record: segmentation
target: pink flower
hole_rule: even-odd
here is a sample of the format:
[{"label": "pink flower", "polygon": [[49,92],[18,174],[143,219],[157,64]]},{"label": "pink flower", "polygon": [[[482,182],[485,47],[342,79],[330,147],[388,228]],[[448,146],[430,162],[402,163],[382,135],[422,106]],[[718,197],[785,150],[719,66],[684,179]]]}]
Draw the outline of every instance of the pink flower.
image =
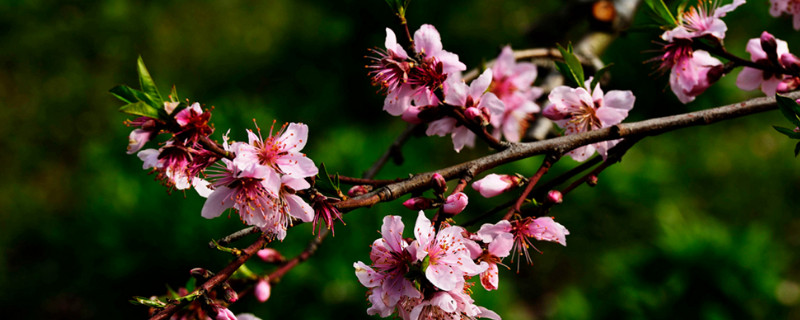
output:
[{"label": "pink flower", "polygon": [[379,85],[388,92],[393,92],[401,85],[408,81],[408,73],[413,66],[413,62],[407,61],[409,57],[403,47],[397,41],[395,33],[391,29],[386,28],[387,35],[385,42],[386,49],[370,50],[377,56],[373,57],[369,57],[373,62],[366,67],[370,69],[369,74],[372,78],[373,85]]},{"label": "pink flower", "polygon": [[542,94],[542,90],[532,86],[537,76],[537,67],[531,63],[517,63],[512,50],[510,46],[505,46],[491,69],[493,73],[493,79],[489,91],[495,94],[506,106],[502,116],[492,118],[492,124],[495,128],[495,135],[499,137],[500,133],[510,142],[519,142],[527,127],[531,114],[539,112],[540,108],[534,101]]},{"label": "pink flower", "polygon": [[211,113],[203,111],[199,103],[195,102],[194,104],[178,112],[175,116],[176,121],[180,127],[180,131],[174,133],[176,140],[191,145],[197,144],[198,141],[203,137],[210,135],[213,131],[209,124]]},{"label": "pink flower", "polygon": [[[412,60],[414,66],[407,70],[403,70],[404,83],[396,82],[400,85],[388,91],[387,96],[384,101],[384,110],[395,116],[403,115],[405,119],[412,120],[416,118],[411,115],[404,115],[411,106],[421,107],[431,105],[438,105],[440,102],[434,91],[447,88],[445,82],[451,74],[466,70],[466,66],[458,60],[458,55],[444,50],[439,33],[432,25],[424,24],[414,34],[415,50],[417,54],[416,58]],[[386,42],[387,50],[399,51],[393,32],[387,31],[387,38]],[[418,113],[420,110],[412,110],[411,113]],[[395,52],[397,58],[403,56]],[[398,70],[406,67],[394,67]],[[399,70],[393,73],[400,74]]]},{"label": "pink flower", "polygon": [[[339,201],[338,199],[330,198],[326,197],[320,193],[316,192],[312,197],[312,207],[314,211],[314,217],[312,225],[312,230],[318,230],[321,232],[323,224],[335,235],[334,227],[334,223],[337,218],[340,221],[344,224],[341,213],[339,211],[333,204]],[[318,224],[320,228],[317,228]]]},{"label": "pink flower", "polygon": [[700,1],[699,7],[693,7],[683,13],[683,17],[679,17],[679,25],[673,29],[665,32],[661,37],[665,40],[671,42],[675,39],[686,39],[699,38],[706,35],[710,35],[720,40],[724,39],[727,26],[720,18],[724,17],[728,12],[732,11],[739,6],[745,3],[745,0],[733,0],[733,2],[724,6],[718,7],[719,3],[715,1],[711,2]]},{"label": "pink flower", "polygon": [[443,206],[443,211],[448,214],[452,215],[456,215],[460,213],[464,210],[468,203],[468,197],[463,192],[457,192],[459,193],[452,194],[447,197],[445,202]]},{"label": "pink flower", "polygon": [[157,174],[156,179],[161,180],[166,186],[175,188],[181,190],[194,186],[201,196],[207,197],[209,193],[207,186],[208,182],[198,177],[199,173],[219,159],[219,157],[209,151],[202,149],[195,149],[178,144],[173,140],[169,140],[166,145],[159,149],[148,149],[140,151],[137,155],[143,162],[143,169],[148,169],[153,168]]},{"label": "pink flower", "polygon": [[[487,69],[483,74],[476,79],[468,86],[462,81],[456,78],[452,78],[448,79],[446,88],[445,103],[450,105],[463,107],[464,109],[475,108],[487,118],[491,122],[494,117],[501,117],[505,108],[502,102],[492,92],[486,92],[492,80],[492,73],[491,69]],[[466,127],[459,124],[452,117],[445,117],[445,118],[431,122],[426,132],[427,135],[436,135],[443,136],[448,133],[451,133],[455,151],[459,152],[466,145],[470,147],[474,145],[475,134]]]},{"label": "pink flower", "polygon": [[267,279],[260,279],[256,285],[254,289],[254,294],[257,300],[262,303],[268,300],[271,294],[271,285]]},{"label": "pink flower", "polygon": [[512,234],[514,243],[511,250],[516,255],[524,255],[529,264],[532,262],[528,251],[529,246],[538,251],[528,238],[533,238],[540,241],[545,241],[558,242],[566,247],[566,236],[570,233],[564,226],[556,222],[551,217],[543,217],[535,219],[528,217],[527,218],[511,221],[503,220],[494,225],[490,224],[484,224],[478,232],[478,235],[484,243],[491,243],[507,234]]},{"label": "pink flower", "polygon": [[314,176],[319,172],[313,161],[300,152],[306,144],[308,135],[308,126],[301,123],[293,123],[285,124],[274,135],[274,121],[269,134],[265,140],[261,135],[261,130],[257,127],[258,135],[248,130],[249,143],[237,142],[231,146],[236,155],[235,161],[236,165],[244,167],[249,163],[253,163],[271,168],[281,174],[293,176],[295,178],[302,178]]},{"label": "pink flower", "polygon": [[479,192],[484,197],[488,198],[496,196],[518,186],[521,180],[519,177],[510,175],[489,174],[483,178],[473,183],[472,188]]},{"label": "pink flower", "polygon": [[127,149],[127,154],[133,154],[141,150],[145,143],[153,139],[161,129],[163,125],[160,121],[147,117],[140,117],[130,121],[126,119],[125,124],[128,126],[140,127],[131,132],[129,136],[129,143]]},{"label": "pink flower", "polygon": [[503,258],[507,257],[511,252],[511,250],[514,245],[514,236],[508,232],[501,232],[489,243],[486,250],[481,253],[478,257],[479,261],[485,261],[489,266],[487,270],[480,274],[481,285],[487,290],[497,290],[499,283],[499,279],[498,264],[501,264]]},{"label": "pink flower", "polygon": [[362,285],[372,289],[370,299],[373,307],[368,310],[368,314],[380,314],[385,317],[392,313],[399,300],[403,297],[418,298],[421,294],[405,276],[409,271],[409,264],[417,260],[407,249],[408,244],[402,237],[404,226],[399,216],[386,216],[383,220],[383,224],[381,230],[382,238],[377,239],[372,245],[370,256],[372,263],[372,268],[359,261],[354,264],[357,276]]},{"label": "pink flower", "polygon": [[723,65],[719,60],[710,56],[708,52],[701,50],[697,50],[683,56],[672,66],[669,80],[670,86],[673,92],[683,104],[693,101],[695,97],[702,93],[722,76]]},{"label": "pink flower", "polygon": [[462,234],[464,228],[453,226],[449,226],[442,229],[437,233],[422,211],[420,211],[414,230],[415,235],[417,240],[412,244],[416,252],[416,258],[421,261],[428,258],[428,267],[424,270],[426,277],[433,285],[442,290],[447,291],[454,290],[459,282],[463,282],[464,276],[473,276],[479,274],[488,268],[487,263],[475,264],[465,246]]},{"label": "pink flower", "polygon": [[209,196],[202,210],[202,216],[208,219],[214,218],[222,214],[226,209],[233,208],[239,211],[240,218],[246,223],[261,228],[266,228],[266,216],[272,214],[272,199],[278,196],[281,180],[277,173],[270,168],[250,163],[245,166],[237,166],[235,161],[223,159],[224,166],[220,172],[216,172],[209,175],[213,180],[214,191]]},{"label": "pink flower", "polygon": [[800,30],[800,1],[796,0],[770,0],[771,5],[770,8],[770,14],[775,17],[779,17],[782,13],[786,13],[793,16],[793,26],[795,30]]},{"label": "pink flower", "polygon": [[[751,54],[751,61],[767,66],[774,66],[772,61],[767,57],[771,54],[776,54],[777,58],[789,53],[788,45],[785,41],[776,39],[770,34],[765,31],[760,38],[754,38],[749,40],[745,50]],[[778,87],[785,77],[781,74],[773,74],[762,70],[749,67],[744,67],[737,77],[737,86],[743,90],[754,90],[760,86],[762,91],[769,96],[775,95]],[[777,45],[776,52],[766,52],[762,45],[763,41],[773,39]]]},{"label": "pink flower", "polygon": [[409,320],[442,319],[458,320],[465,319],[486,318],[500,320],[499,316],[491,310],[475,305],[473,300],[466,291],[465,282],[462,280],[453,291],[439,291],[425,298],[415,298],[402,300],[398,306],[400,319]]},{"label": "pink flower", "polygon": [[[611,90],[605,96],[598,83],[591,94],[583,87],[574,89],[564,86],[559,86],[552,90],[548,97],[551,104],[546,107],[543,114],[552,120],[560,127],[564,129],[566,135],[574,134],[608,127],[618,124],[627,117],[629,111],[633,106],[635,98],[631,91]],[[568,153],[575,161],[585,161],[596,151],[605,158],[608,150],[619,142],[619,140],[601,142],[576,148]],[[586,83],[587,87],[590,81]]]}]

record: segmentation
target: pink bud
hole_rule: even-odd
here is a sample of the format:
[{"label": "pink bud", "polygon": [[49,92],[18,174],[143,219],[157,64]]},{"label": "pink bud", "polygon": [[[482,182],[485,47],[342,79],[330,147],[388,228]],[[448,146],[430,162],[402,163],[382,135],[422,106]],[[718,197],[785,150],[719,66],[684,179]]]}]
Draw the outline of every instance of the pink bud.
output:
[{"label": "pink bud", "polygon": [[228,309],[223,307],[219,307],[217,315],[215,319],[218,320],[237,320],[236,316]]},{"label": "pink bud", "polygon": [[348,191],[348,196],[353,197],[359,196],[367,193],[371,191],[372,187],[368,185],[358,185],[351,187]]},{"label": "pink bud", "polygon": [[793,66],[798,67],[796,66],[800,66],[800,59],[796,56],[790,53],[785,53],[780,56],[780,61],[783,66],[787,68],[789,68]]},{"label": "pink bud", "polygon": [[596,175],[592,175],[590,176],[589,176],[586,182],[589,186],[593,187],[597,185],[598,181],[598,177]]},{"label": "pink bud", "polygon": [[443,207],[444,212],[452,215],[456,215],[463,211],[466,206],[467,206],[468,202],[468,197],[463,192],[458,192],[447,197],[446,201]]},{"label": "pink bud", "polygon": [[543,110],[543,116],[544,116],[549,119],[555,121],[564,119],[567,115],[566,113],[562,113],[555,107],[556,106],[552,104],[548,106]]},{"label": "pink bud", "polygon": [[417,211],[431,208],[432,204],[432,200],[422,197],[413,197],[403,202],[403,205],[409,209]]},{"label": "pink bud", "polygon": [[466,118],[470,121],[480,124],[483,126],[488,125],[488,120],[485,116],[481,110],[475,107],[470,107],[466,109],[464,113]]},{"label": "pink bud", "polygon": [[271,292],[271,287],[269,283],[266,279],[260,279],[256,285],[254,289],[254,294],[258,301],[263,303],[269,299]]},{"label": "pink bud", "polygon": [[490,174],[485,177],[473,183],[472,188],[479,192],[483,196],[487,198],[494,197],[515,187],[518,186],[521,179],[517,176],[505,175]]},{"label": "pink bud", "polygon": [[434,173],[431,180],[432,186],[435,192],[438,194],[444,193],[447,189],[447,183],[445,179],[442,175],[438,173]]},{"label": "pink bud", "polygon": [[265,248],[258,251],[257,254],[264,262],[271,263],[279,262],[284,260],[284,259],[280,253],[274,249],[269,248]]},{"label": "pink bud", "polygon": [[550,203],[555,204],[559,204],[563,202],[563,196],[561,192],[557,190],[552,190],[548,192],[547,197],[547,201]]}]

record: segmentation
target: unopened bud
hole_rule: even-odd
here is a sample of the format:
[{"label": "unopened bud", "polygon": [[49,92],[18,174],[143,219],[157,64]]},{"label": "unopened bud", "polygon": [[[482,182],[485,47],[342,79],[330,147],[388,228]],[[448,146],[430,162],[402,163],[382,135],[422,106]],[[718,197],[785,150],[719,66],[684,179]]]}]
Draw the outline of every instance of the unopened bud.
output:
[{"label": "unopened bud", "polygon": [[203,268],[195,268],[190,270],[190,273],[192,276],[201,280],[210,278],[214,275],[213,273]]},{"label": "unopened bud", "polygon": [[561,192],[557,190],[552,190],[548,192],[547,197],[547,201],[552,204],[559,204],[563,202],[563,196]]},{"label": "unopened bud", "polygon": [[778,63],[777,48],[777,44],[776,40],[774,36],[764,31],[760,38],[761,46],[763,50],[767,55],[769,61],[774,63]]},{"label": "unopened bud", "polygon": [[351,187],[348,191],[348,196],[353,197],[359,196],[367,193],[371,191],[372,187],[368,185],[358,185]]},{"label": "unopened bud", "polygon": [[787,69],[794,72],[800,72],[800,59],[796,56],[790,53],[785,53],[780,56],[780,63]]},{"label": "unopened bud", "polygon": [[488,120],[481,110],[475,107],[470,107],[466,109],[464,113],[466,118],[470,121],[480,124],[481,126],[485,126],[489,124]]},{"label": "unopened bud", "polygon": [[432,207],[433,201],[430,199],[422,197],[413,197],[403,202],[403,205],[409,209],[417,211],[422,210],[428,209]]},{"label": "unopened bud", "polygon": [[447,183],[445,179],[442,175],[438,173],[434,173],[431,180],[432,187],[437,194],[441,194],[447,191]]},{"label": "unopened bud", "polygon": [[276,250],[271,248],[266,248],[258,251],[257,254],[264,262],[269,263],[274,263],[284,261],[284,257]]},{"label": "unopened bud", "polygon": [[596,186],[598,182],[598,177],[595,175],[590,175],[586,181],[587,184],[592,187]]},{"label": "unopened bud", "polygon": [[445,204],[443,206],[443,212],[453,215],[457,215],[464,210],[468,203],[468,197],[463,192],[458,192],[447,197]]},{"label": "unopened bud", "polygon": [[260,279],[256,285],[254,289],[254,294],[258,301],[263,303],[268,300],[271,294],[271,287],[268,280],[264,279]]},{"label": "unopened bud", "polygon": [[228,309],[220,306],[213,306],[217,311],[217,316],[216,314],[215,320],[237,320],[236,316]]},{"label": "unopened bud", "polygon": [[232,289],[230,285],[226,282],[222,284],[223,298],[226,302],[231,303],[236,302],[238,299],[238,295],[236,291]]},{"label": "unopened bud", "polygon": [[719,80],[725,73],[725,69],[724,65],[718,65],[710,67],[707,73],[707,78],[708,86],[709,86]]}]

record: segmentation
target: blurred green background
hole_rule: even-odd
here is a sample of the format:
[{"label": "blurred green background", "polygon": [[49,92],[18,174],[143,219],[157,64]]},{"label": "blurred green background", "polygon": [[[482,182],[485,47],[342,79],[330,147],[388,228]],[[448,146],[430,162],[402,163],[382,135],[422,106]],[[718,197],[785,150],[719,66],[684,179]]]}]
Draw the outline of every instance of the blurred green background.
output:
[{"label": "blurred green background", "polygon": [[[0,313],[4,319],[143,319],[148,310],[126,302],[133,296],[164,295],[167,285],[180,288],[194,266],[217,270],[226,264],[230,256],[207,248],[206,243],[243,227],[236,215],[208,221],[199,215],[204,200],[193,192],[169,194],[142,169],[139,158],[125,154],[128,132],[117,101],[106,91],[117,84],[136,85],[135,59],[142,55],[162,92],[175,83],[181,96],[214,107],[215,139],[230,128],[233,139],[243,139],[254,118],[265,128],[272,120],[306,122],[311,130],[306,152],[313,159],[344,175],[359,176],[406,126],[381,110],[382,98],[370,84],[364,68],[367,47],[382,46],[387,26],[400,30],[384,1],[316,1],[294,0],[250,1],[5,1],[0,4],[0,97],[1,175],[0,196]],[[598,187],[581,187],[550,212],[571,231],[567,247],[542,242],[532,267],[501,271],[500,291],[489,293],[477,288],[474,299],[508,319],[685,318],[718,319],[800,319],[800,162],[792,156],[793,143],[773,130],[770,125],[789,126],[777,111],[703,127],[690,128],[643,140],[620,163],[601,175]],[[408,227],[417,215],[394,202],[352,212],[313,258],[288,274],[262,305],[249,296],[232,306],[234,313],[251,312],[265,319],[367,318],[365,290],[354,277],[353,261],[369,261],[368,253],[384,215],[402,214]],[[572,1],[467,1],[412,1],[408,18],[413,30],[423,23],[434,24],[442,34],[445,49],[457,53],[470,68],[494,58],[505,43],[520,48],[553,46],[554,42],[577,41],[590,25],[583,18],[587,3]],[[652,67],[641,62],[656,56],[658,30],[633,29],[617,38],[602,59],[614,64],[607,89],[631,89],[638,99],[628,121],[707,108],[760,95],[735,89],[735,71],[687,106],[680,104],[667,87],[667,78],[651,76]],[[378,178],[394,178],[447,166],[489,153],[484,144],[456,155],[448,138],[416,138],[403,147],[406,163],[387,166]],[[790,42],[790,49],[800,52],[799,39],[788,18],[770,18],[766,1],[752,1],[728,15],[728,49],[743,57],[746,39],[759,36],[763,28]],[[300,252],[312,235],[309,224],[293,230],[283,243],[276,244],[288,257]],[[462,222],[513,196],[506,195],[487,201],[470,189],[471,205],[457,220]],[[532,175],[542,160],[535,158],[500,167],[498,172]],[[577,164],[568,158],[555,165],[554,174]],[[648,24],[647,14],[638,13],[635,26]],[[252,269],[264,268],[255,260]]]}]

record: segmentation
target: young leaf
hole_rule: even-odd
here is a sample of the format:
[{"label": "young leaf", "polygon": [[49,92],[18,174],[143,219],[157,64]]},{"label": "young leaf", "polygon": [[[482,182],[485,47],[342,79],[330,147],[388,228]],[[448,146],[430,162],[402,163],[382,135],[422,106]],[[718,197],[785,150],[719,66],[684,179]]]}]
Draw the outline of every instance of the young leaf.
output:
[{"label": "young leaf", "polygon": [[160,110],[154,108],[148,104],[142,101],[131,103],[126,105],[119,108],[119,111],[125,113],[133,115],[140,116],[149,117],[155,119],[159,119],[160,117]]},{"label": "young leaf", "polygon": [[776,94],[776,100],[779,108],[785,117],[796,126],[800,126],[800,106],[793,99],[782,96]]},{"label": "young leaf", "polygon": [[123,85],[119,85],[108,91],[116,97],[124,102],[128,103],[132,103],[140,101],[137,95],[136,90],[129,87]]},{"label": "young leaf", "polygon": [[319,179],[317,179],[317,184],[318,185],[314,186],[328,191],[337,192],[339,191],[339,186],[338,175],[335,177],[337,181],[335,182],[331,179],[326,167],[325,167],[324,163],[320,163],[319,170]]},{"label": "young leaf", "polygon": [[607,65],[596,71],[589,88],[590,92],[593,90],[602,77],[608,70],[613,64],[614,63],[611,63]]},{"label": "young leaf", "polygon": [[558,43],[557,46],[564,60],[564,63],[556,63],[557,68],[562,75],[573,82],[579,87],[585,87],[584,75],[583,68],[579,60],[572,52],[572,47],[569,43],[567,50]]},{"label": "young leaf", "polygon": [[129,300],[131,303],[136,304],[144,305],[146,306],[158,308],[162,308],[166,307],[166,303],[156,299],[151,300],[151,299],[139,296],[135,296],[134,295],[133,300]]},{"label": "young leaf", "polygon": [[790,138],[795,139],[800,139],[800,133],[787,128],[775,126],[773,126],[774,129]]},{"label": "young leaf", "polygon": [[171,89],[171,91],[169,97],[170,102],[175,102],[179,101],[179,98],[176,90],[176,86],[174,84]]},{"label": "young leaf", "polygon": [[186,292],[192,292],[195,290],[196,286],[196,278],[192,277],[191,276],[185,285],[185,289],[188,291]]},{"label": "young leaf", "polygon": [[663,20],[659,22],[670,28],[674,28],[677,24],[676,20],[665,3],[661,0],[645,0],[646,4],[652,9],[658,19]]},{"label": "young leaf", "polygon": [[139,77],[140,85],[140,89],[145,93],[151,97],[157,102],[161,104],[163,101],[154,82],[145,66],[140,55],[137,60],[137,65]]}]

